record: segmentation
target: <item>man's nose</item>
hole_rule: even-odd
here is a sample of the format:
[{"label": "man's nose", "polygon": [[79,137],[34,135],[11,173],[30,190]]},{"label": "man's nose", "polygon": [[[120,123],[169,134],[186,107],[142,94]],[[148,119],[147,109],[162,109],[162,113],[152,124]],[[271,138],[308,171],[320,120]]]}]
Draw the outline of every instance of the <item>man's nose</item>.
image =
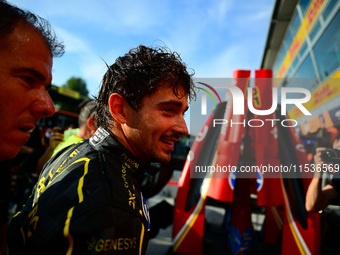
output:
[{"label": "man's nose", "polygon": [[184,117],[181,117],[179,120],[178,124],[176,126],[176,132],[180,133],[182,135],[187,135],[188,133],[188,129],[186,123],[184,119]]},{"label": "man's nose", "polygon": [[50,96],[46,90],[45,89],[41,89],[36,95],[36,97],[31,107],[31,112],[37,116],[38,118],[39,119],[43,117],[49,117],[53,115],[55,111],[54,104]]}]

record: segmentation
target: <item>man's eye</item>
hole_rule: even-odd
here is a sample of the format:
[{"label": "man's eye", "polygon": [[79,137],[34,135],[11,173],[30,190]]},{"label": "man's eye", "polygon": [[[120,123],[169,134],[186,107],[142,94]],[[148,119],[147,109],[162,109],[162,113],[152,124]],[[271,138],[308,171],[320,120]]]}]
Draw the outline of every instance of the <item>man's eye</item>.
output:
[{"label": "man's eye", "polygon": [[33,85],[35,81],[35,79],[29,76],[22,76],[21,79],[26,83],[29,85]]},{"label": "man's eye", "polygon": [[175,109],[171,108],[166,109],[164,111],[168,114],[174,114],[175,113]]}]

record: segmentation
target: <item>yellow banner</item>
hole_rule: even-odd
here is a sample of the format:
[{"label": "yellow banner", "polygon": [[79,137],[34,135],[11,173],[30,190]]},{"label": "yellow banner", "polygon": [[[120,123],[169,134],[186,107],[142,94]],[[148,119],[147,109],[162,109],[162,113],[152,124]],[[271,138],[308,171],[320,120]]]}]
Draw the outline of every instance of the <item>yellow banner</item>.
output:
[{"label": "yellow banner", "polygon": [[297,32],[295,37],[292,42],[288,51],[282,63],[276,76],[276,78],[283,78],[287,71],[297,54],[303,43],[304,42],[307,35],[312,27],[318,16],[326,0],[313,0],[310,5],[303,20],[302,21],[300,26]]},{"label": "yellow banner", "polygon": [[79,92],[69,89],[62,87],[60,87],[59,86],[58,91],[60,94],[68,96],[75,99],[79,99],[80,97],[80,96]]},{"label": "yellow banner", "polygon": [[[340,70],[338,70],[334,75],[322,84],[316,89],[311,93],[311,98],[308,102],[303,104],[305,108],[309,111],[310,111],[319,107],[328,101],[337,96],[340,95]],[[296,107],[295,107],[290,111],[288,112],[288,116],[293,119],[298,119],[298,118],[303,116],[303,113]],[[340,106],[340,101],[339,104]]]}]

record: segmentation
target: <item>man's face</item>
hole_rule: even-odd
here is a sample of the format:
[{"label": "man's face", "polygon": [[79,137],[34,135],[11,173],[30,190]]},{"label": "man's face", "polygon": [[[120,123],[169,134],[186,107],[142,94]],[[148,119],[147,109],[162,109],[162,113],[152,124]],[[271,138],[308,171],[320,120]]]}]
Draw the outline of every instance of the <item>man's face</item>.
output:
[{"label": "man's face", "polygon": [[171,153],[174,148],[174,143],[178,140],[181,135],[188,135],[188,130],[183,117],[184,114],[188,108],[187,97],[182,90],[184,96],[179,98],[173,93],[173,89],[167,86],[163,86],[152,94],[142,99],[142,108],[137,112],[131,109],[128,114],[129,124],[123,126],[123,131],[132,150],[137,157],[145,162],[168,162],[171,158]]},{"label": "man's face", "polygon": [[31,131],[35,128],[36,121],[45,116],[51,116],[54,112],[54,105],[45,87],[51,85],[52,76],[51,72],[52,66],[52,56],[48,48],[38,32],[31,25],[18,23],[11,35],[7,37],[6,41],[1,42],[0,53],[0,116],[1,120],[0,131],[0,161],[6,160],[15,157],[24,143],[29,139]]}]

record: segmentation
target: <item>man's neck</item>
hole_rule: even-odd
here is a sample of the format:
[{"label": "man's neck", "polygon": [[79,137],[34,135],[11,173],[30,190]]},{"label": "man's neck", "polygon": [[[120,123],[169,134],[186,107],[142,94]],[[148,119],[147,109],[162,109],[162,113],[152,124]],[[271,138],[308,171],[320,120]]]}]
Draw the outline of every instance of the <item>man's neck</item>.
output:
[{"label": "man's neck", "polygon": [[80,127],[79,132],[75,135],[79,138],[84,139],[82,140],[90,138],[91,134],[90,130],[85,127]]},{"label": "man's neck", "polygon": [[[109,128],[109,129],[111,132],[122,145],[136,157],[138,158],[133,148],[128,141],[128,140],[120,126],[116,127]],[[141,159],[140,159],[140,160],[144,161]]]}]

